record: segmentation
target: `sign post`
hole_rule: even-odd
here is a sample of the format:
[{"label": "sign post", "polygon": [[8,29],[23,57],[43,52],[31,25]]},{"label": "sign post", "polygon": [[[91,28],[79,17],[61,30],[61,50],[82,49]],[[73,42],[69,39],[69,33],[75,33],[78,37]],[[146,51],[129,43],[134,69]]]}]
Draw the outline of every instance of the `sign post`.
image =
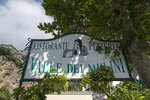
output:
[{"label": "sign post", "polygon": [[[72,79],[82,79],[85,74],[92,71],[97,69],[97,68],[101,66],[99,65],[110,66],[112,71],[113,71],[115,78],[114,80],[118,80],[130,79],[131,77],[128,67],[128,66],[123,50],[119,50],[120,42],[116,41],[100,41],[96,39],[95,39],[91,41],[91,37],[85,34],[76,33],[72,34],[67,34],[58,38],[43,40],[45,39],[31,39],[31,43],[29,49],[29,50],[22,77],[21,82],[24,81],[33,81],[40,80],[44,77],[45,73],[47,73],[54,74],[50,72],[53,69],[57,69],[56,74],[60,75],[64,74],[64,70],[67,78]],[[103,49],[108,48],[108,47],[112,49],[110,53],[106,54],[103,50],[102,53],[97,53],[96,48],[100,45]],[[119,56],[114,56],[114,50],[118,50],[120,54]]]}]

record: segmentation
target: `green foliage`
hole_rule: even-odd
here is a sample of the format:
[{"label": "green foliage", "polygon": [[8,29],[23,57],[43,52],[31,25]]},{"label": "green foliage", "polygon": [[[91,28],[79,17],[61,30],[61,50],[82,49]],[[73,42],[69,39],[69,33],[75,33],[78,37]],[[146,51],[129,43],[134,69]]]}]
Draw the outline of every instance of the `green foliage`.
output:
[{"label": "green foliage", "polygon": [[24,66],[21,66],[23,63],[16,57],[15,56],[11,51],[10,49],[0,46],[0,55],[5,56],[6,57],[8,61],[13,61],[16,65],[16,66],[20,68]]},{"label": "green foliage", "polygon": [[56,73],[57,69],[51,69],[51,72],[49,73]]},{"label": "green foliage", "polygon": [[114,55],[115,57],[120,55],[120,54],[119,50],[114,50]]},{"label": "green foliage", "polygon": [[141,85],[141,84],[136,83],[129,81],[126,81],[122,82],[115,87],[115,91],[113,92],[108,100],[149,100],[150,98],[150,89],[143,88]]},{"label": "green foliage", "polygon": [[100,46],[97,46],[96,50],[100,55],[104,49]]},{"label": "green foliage", "polygon": [[76,80],[78,81],[72,80],[70,80],[69,83],[68,91],[81,91],[82,89],[82,87],[80,85],[80,81]]},{"label": "green foliage", "polygon": [[103,93],[107,95],[108,99],[109,100],[146,100],[150,99],[150,89],[148,89],[144,88],[141,84],[135,82],[129,81],[124,81],[117,85],[116,87],[112,86],[112,82],[111,82],[114,77],[112,72],[111,71],[110,67],[106,67],[102,66],[95,71],[93,71],[85,75],[83,79],[81,81],[81,86],[88,86],[86,85],[90,86],[91,90],[98,93]]},{"label": "green foliage", "polygon": [[129,68],[131,71],[134,70],[134,67],[132,63],[129,63]]},{"label": "green foliage", "polygon": [[86,86],[86,85],[90,86],[92,91],[100,93],[105,93],[109,94],[109,89],[111,88],[110,84],[114,77],[113,72],[112,72],[110,67],[105,66],[101,65],[100,68],[99,68],[96,70],[89,73],[84,76],[84,77],[81,81],[81,86]]},{"label": "green foliage", "polygon": [[108,54],[112,51],[112,48],[110,47],[105,47],[105,53]]},{"label": "green foliage", "polygon": [[[50,32],[55,36],[62,34],[68,33],[73,31],[78,32],[83,32],[91,35],[95,37],[109,39],[107,40],[114,39],[121,40],[123,46],[122,47],[126,48],[127,46],[131,44],[132,40],[136,37],[140,39],[142,44],[147,44],[146,42],[150,40],[150,34],[149,36],[150,28],[150,4],[148,0],[141,0],[143,1],[137,0],[126,0],[122,1],[118,0],[104,0],[102,1],[94,0],[48,0],[43,0],[43,1],[42,5],[45,10],[45,14],[49,16],[53,16],[55,20],[51,23],[40,23],[38,27],[38,28],[42,30],[46,33],[50,33]],[[55,33],[56,30],[58,34]]]},{"label": "green foliage", "polygon": [[57,92],[55,93],[60,94],[62,90],[63,91],[66,91],[68,88],[68,79],[63,75],[59,75],[59,76],[56,74],[46,74],[43,79],[42,82],[38,83],[40,84],[34,85],[33,85],[29,87],[26,90],[24,87],[20,87],[13,90],[14,91],[12,97],[14,98],[18,98],[18,100],[46,100],[46,96],[44,95],[49,94],[51,94]]},{"label": "green foliage", "polygon": [[16,65],[17,67],[22,68],[24,66],[20,66],[23,64],[18,58],[13,55],[6,55],[6,57],[9,61],[13,61]]},{"label": "green foliage", "polygon": [[[105,50],[105,54],[109,54],[112,50],[112,48],[110,47],[105,47],[105,49],[102,48],[102,46],[98,46],[97,45],[96,50],[99,54],[103,53],[101,52]],[[119,50],[114,50],[113,53],[115,57],[120,55],[120,54]]]},{"label": "green foliage", "polygon": [[11,98],[8,88],[7,90],[7,85],[5,85],[1,88],[0,89],[0,100],[2,99],[3,100],[11,100]]}]

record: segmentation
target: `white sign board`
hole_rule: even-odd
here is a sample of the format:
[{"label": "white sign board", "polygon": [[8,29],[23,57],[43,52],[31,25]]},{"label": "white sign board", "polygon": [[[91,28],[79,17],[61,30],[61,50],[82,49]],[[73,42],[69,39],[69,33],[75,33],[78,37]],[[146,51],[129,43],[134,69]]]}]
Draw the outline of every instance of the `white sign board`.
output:
[{"label": "white sign board", "polygon": [[[122,50],[119,50],[120,43],[118,42],[113,42],[99,41],[95,39],[96,40],[90,41],[91,37],[87,35],[81,34],[68,34],[56,39],[42,40],[31,40],[31,42],[28,57],[28,61],[26,62],[25,69],[25,73],[23,78],[24,80],[37,79],[42,79],[45,73],[51,73],[51,69],[56,69],[58,74],[61,75],[65,72],[66,72],[66,77],[70,79],[81,79],[83,75],[87,73],[97,69],[101,65],[110,66],[115,76],[115,79],[126,79],[130,78],[130,76],[128,70]],[[97,46],[101,46],[103,48],[107,47],[111,47],[112,48],[111,53],[107,54],[104,53],[104,50],[103,52],[99,54],[96,50]],[[113,53],[117,48],[120,52],[120,56],[115,57]]]}]

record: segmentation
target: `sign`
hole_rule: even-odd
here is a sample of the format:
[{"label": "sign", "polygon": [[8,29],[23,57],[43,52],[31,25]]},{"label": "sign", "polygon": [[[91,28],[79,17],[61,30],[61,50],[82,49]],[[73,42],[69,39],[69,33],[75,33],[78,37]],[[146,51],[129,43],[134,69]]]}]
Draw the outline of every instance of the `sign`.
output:
[{"label": "sign", "polygon": [[[125,57],[122,50],[120,50],[119,49],[120,44],[119,42],[111,41],[102,41],[96,40],[96,39],[91,41],[91,37],[87,35],[83,34],[68,34],[56,39],[43,40],[39,39],[32,39],[31,42],[29,51],[28,56],[28,60],[25,65],[25,72],[23,76],[23,80],[27,80],[42,79],[45,73],[52,73],[51,71],[52,69],[56,69],[56,73],[60,74],[58,75],[63,75],[65,71],[65,73],[66,77],[70,79],[80,79],[84,76],[83,75],[96,69],[101,66],[99,65],[110,66],[115,76],[115,79],[126,79],[130,78],[130,74],[125,60]],[[107,47],[111,47],[112,49],[110,53],[106,55],[105,51],[102,51],[102,53],[98,53],[96,50],[97,46],[101,46],[104,50]],[[115,57],[113,51],[118,50],[120,51],[120,55]]]}]

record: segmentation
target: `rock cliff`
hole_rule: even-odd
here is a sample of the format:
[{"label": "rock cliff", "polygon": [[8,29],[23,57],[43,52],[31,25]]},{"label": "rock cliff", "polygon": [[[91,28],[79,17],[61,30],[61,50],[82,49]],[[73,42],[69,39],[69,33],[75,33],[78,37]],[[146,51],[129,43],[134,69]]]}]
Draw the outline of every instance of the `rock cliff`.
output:
[{"label": "rock cliff", "polygon": [[13,89],[18,87],[19,85],[20,78],[22,73],[23,63],[25,59],[26,53],[27,55],[27,50],[18,50],[14,47],[12,45],[8,45],[0,44],[0,88],[5,85],[7,85],[10,92],[12,92]]}]

